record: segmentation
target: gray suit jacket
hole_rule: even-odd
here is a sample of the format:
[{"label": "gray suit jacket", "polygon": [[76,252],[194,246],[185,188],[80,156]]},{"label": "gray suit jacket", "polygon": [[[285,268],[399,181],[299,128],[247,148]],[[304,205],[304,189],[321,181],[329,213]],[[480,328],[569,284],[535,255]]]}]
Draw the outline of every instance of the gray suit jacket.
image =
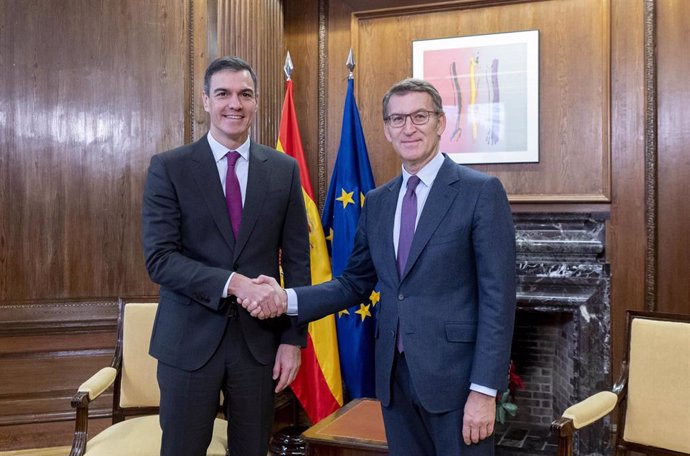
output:
[{"label": "gray suit jacket", "polygon": [[[279,278],[279,251],[281,251],[285,286],[308,285],[310,281],[308,229],[297,162],[289,156],[259,144],[251,143],[249,169],[243,216],[238,239],[234,238],[218,171],[206,136],[195,143],[156,155],[151,160],[144,191],[142,222],[142,237],[147,269],[152,280],[160,285],[160,299],[149,352],[159,360],[182,369],[193,370],[205,364],[217,348],[227,324],[227,301],[220,298],[230,272],[236,271],[252,278],[260,274]],[[262,321],[253,318],[240,307],[239,317],[245,339],[253,356],[262,364],[273,364],[278,343],[306,345],[305,328],[297,329],[290,317]]]},{"label": "gray suit jacket", "polygon": [[511,212],[504,189],[498,179],[459,165],[446,157],[429,194],[416,229],[405,271],[400,279],[397,272],[393,240],[393,227],[396,204],[402,180],[400,176],[369,193],[360,218],[352,253],[345,271],[335,280],[313,287],[297,288],[299,322],[310,321],[364,301],[378,279],[382,287],[375,339],[376,393],[384,406],[389,405],[391,380],[398,324],[403,332],[406,358],[412,380],[423,406],[430,412],[439,413],[463,408],[472,382],[501,391],[506,388],[515,310],[515,235]]}]

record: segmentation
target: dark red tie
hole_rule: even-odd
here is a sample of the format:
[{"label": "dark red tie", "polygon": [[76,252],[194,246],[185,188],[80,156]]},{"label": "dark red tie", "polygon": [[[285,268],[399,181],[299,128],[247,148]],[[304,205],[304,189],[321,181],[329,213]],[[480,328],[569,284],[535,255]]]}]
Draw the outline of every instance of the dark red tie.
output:
[{"label": "dark red tie", "polygon": [[242,214],[242,199],[239,181],[236,174],[235,169],[236,162],[240,158],[240,154],[235,151],[229,151],[226,155],[228,165],[227,170],[225,186],[226,186],[226,203],[232,226],[234,237],[237,239],[241,222]]},{"label": "dark red tie", "polygon": [[[420,181],[419,177],[415,176],[411,176],[407,182],[407,189],[402,202],[401,210],[400,229],[398,245],[397,266],[400,279],[403,274],[407,261],[414,234],[417,215],[417,199],[415,190]],[[398,351],[402,353],[404,349],[401,332],[398,327],[397,347]]]}]

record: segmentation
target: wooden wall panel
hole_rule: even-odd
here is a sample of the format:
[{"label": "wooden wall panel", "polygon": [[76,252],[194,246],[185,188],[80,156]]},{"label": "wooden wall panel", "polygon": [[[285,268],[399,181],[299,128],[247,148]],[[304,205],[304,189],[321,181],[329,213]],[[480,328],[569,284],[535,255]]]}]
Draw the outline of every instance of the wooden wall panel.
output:
[{"label": "wooden wall panel", "polygon": [[2,116],[0,123],[2,196],[0,200],[0,237],[3,246],[0,261],[0,303],[5,300],[156,293],[145,272],[139,234],[140,197],[149,156],[183,142],[184,125],[185,35],[183,31],[184,3],[162,0],[148,2],[69,0],[54,2],[30,1],[0,3],[0,100]]},{"label": "wooden wall panel", "polygon": [[[74,413],[70,405],[70,401],[78,386],[101,368],[111,364],[116,338],[116,300],[29,301],[4,303],[0,309],[0,450],[46,445],[62,445],[71,443],[74,422]],[[111,410],[112,394],[107,392],[93,403],[94,416],[106,417]]]},{"label": "wooden wall panel", "polygon": [[284,54],[290,51],[294,67],[292,75],[295,107],[304,151],[312,186],[318,201],[318,180],[319,134],[318,127],[319,123],[318,94],[319,90],[317,69],[319,64],[319,25],[318,21],[319,13],[319,0],[304,0],[299,2],[291,1],[284,2],[285,39]]},{"label": "wooden wall panel", "polygon": [[658,113],[658,244],[657,311],[690,313],[690,203],[688,199],[690,192],[690,87],[688,76],[690,72],[690,61],[687,57],[687,44],[690,40],[690,2],[683,0],[657,1],[657,25]]},{"label": "wooden wall panel", "polygon": [[[188,51],[189,1],[155,0],[61,1],[27,0],[0,2],[0,348],[0,450],[70,443],[74,423],[69,401],[77,386],[110,360],[115,341],[115,296],[157,295],[157,288],[151,283],[144,268],[140,237],[141,193],[150,155],[183,143],[186,136]],[[83,297],[111,297],[110,305],[85,305],[78,300]],[[106,394],[97,407],[105,415],[109,399]]]},{"label": "wooden wall panel", "polygon": [[[326,147],[327,167],[327,177],[329,182],[334,167],[340,141],[344,104],[347,87],[347,80],[349,73],[346,63],[350,49],[353,45],[351,26],[351,15],[355,12],[348,2],[329,1],[328,18],[328,59],[327,82],[328,86]],[[368,136],[366,137],[371,166],[376,179],[376,170],[381,166],[378,162],[378,151],[372,149]],[[360,55],[355,51],[354,57],[356,66],[355,73],[360,64]],[[356,94],[362,81],[356,78],[354,83]],[[356,97],[361,115],[362,107],[360,98]]]},{"label": "wooden wall panel", "polygon": [[540,163],[534,164],[486,165],[473,167],[497,176],[501,179],[513,201],[545,201],[604,202],[610,199],[609,107],[609,39],[610,27],[608,2],[600,0],[553,0],[533,3],[465,9],[459,3],[455,9],[446,5],[437,13],[432,7],[404,8],[389,12],[355,13],[353,36],[359,60],[356,76],[359,83],[357,94],[371,157],[383,155],[385,163],[373,158],[381,167],[375,166],[376,182],[381,183],[399,173],[399,167],[384,136],[380,101],[383,94],[393,82],[412,75],[411,40],[485,34],[523,30],[540,30]]},{"label": "wooden wall panel", "polygon": [[236,55],[247,61],[254,69],[258,77],[259,107],[251,136],[259,142],[272,147],[276,146],[280,115],[284,94],[284,79],[282,67],[284,62],[283,25],[283,15],[282,2],[278,0],[216,0],[218,5],[217,16],[217,43],[218,55]]},{"label": "wooden wall panel", "polygon": [[612,163],[613,171],[611,216],[607,233],[607,258],[611,264],[612,276],[611,290],[612,364],[614,379],[618,376],[623,353],[626,327],[625,311],[629,309],[644,310],[645,282],[645,219],[644,154],[644,47],[644,10],[642,1],[629,2],[612,2],[612,87]]}]

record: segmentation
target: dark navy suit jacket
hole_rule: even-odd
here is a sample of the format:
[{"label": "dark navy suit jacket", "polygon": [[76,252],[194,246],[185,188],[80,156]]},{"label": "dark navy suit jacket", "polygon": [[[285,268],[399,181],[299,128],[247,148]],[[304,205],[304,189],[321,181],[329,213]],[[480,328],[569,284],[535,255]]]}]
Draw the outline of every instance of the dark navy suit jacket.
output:
[{"label": "dark navy suit jacket", "polygon": [[[152,280],[160,285],[160,299],[151,339],[150,354],[160,361],[185,370],[194,370],[204,365],[218,347],[227,324],[227,309],[221,295],[232,270],[253,278],[261,274],[279,278],[279,254],[281,250],[285,286],[308,285],[310,280],[308,228],[297,162],[289,156],[259,144],[251,143],[245,202],[238,240],[234,239],[219,174],[206,136],[195,143],[156,155],[151,160],[144,192],[142,223],[142,236],[147,270]],[[287,343],[302,346],[306,344],[306,329],[296,327],[288,316],[263,321],[253,318],[239,307],[239,319],[245,339],[254,358],[264,365],[273,364],[278,343]]]},{"label": "dark navy suit jacket", "polygon": [[406,359],[412,381],[424,408],[433,414],[464,408],[471,382],[503,392],[507,385],[508,371],[516,302],[515,241],[514,225],[506,194],[499,180],[457,164],[446,156],[425,203],[415,232],[406,268],[402,277],[398,276],[393,240],[393,227],[397,200],[402,180],[400,176],[368,193],[358,226],[352,254],[343,275],[331,281],[314,287],[297,288],[299,322],[310,321],[364,301],[378,279],[381,286],[381,298],[375,337],[376,393],[384,407],[390,403],[391,379],[398,325],[403,333]]}]

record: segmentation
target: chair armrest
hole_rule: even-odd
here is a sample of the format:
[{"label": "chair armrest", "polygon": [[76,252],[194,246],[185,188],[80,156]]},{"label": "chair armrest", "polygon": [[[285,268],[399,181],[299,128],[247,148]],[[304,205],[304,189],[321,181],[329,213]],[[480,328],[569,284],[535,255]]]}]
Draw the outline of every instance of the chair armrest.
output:
[{"label": "chair armrest", "polygon": [[115,380],[118,371],[112,367],[105,367],[100,370],[79,386],[78,393],[87,393],[89,402],[94,400],[104,392],[108,387],[112,385]]},{"label": "chair armrest", "polygon": [[576,430],[587,426],[597,421],[611,412],[615,407],[618,401],[618,397],[615,393],[608,391],[604,391],[593,395],[582,401],[570,407],[563,412],[562,417],[563,418],[572,420],[573,426]]},{"label": "chair armrest", "polygon": [[83,456],[86,450],[86,444],[88,437],[88,433],[89,403],[94,400],[108,388],[115,380],[118,371],[112,367],[105,367],[100,370],[81,385],[78,387],[78,391],[72,398],[71,403],[72,407],[76,409],[75,428],[72,445],[69,456]]}]

